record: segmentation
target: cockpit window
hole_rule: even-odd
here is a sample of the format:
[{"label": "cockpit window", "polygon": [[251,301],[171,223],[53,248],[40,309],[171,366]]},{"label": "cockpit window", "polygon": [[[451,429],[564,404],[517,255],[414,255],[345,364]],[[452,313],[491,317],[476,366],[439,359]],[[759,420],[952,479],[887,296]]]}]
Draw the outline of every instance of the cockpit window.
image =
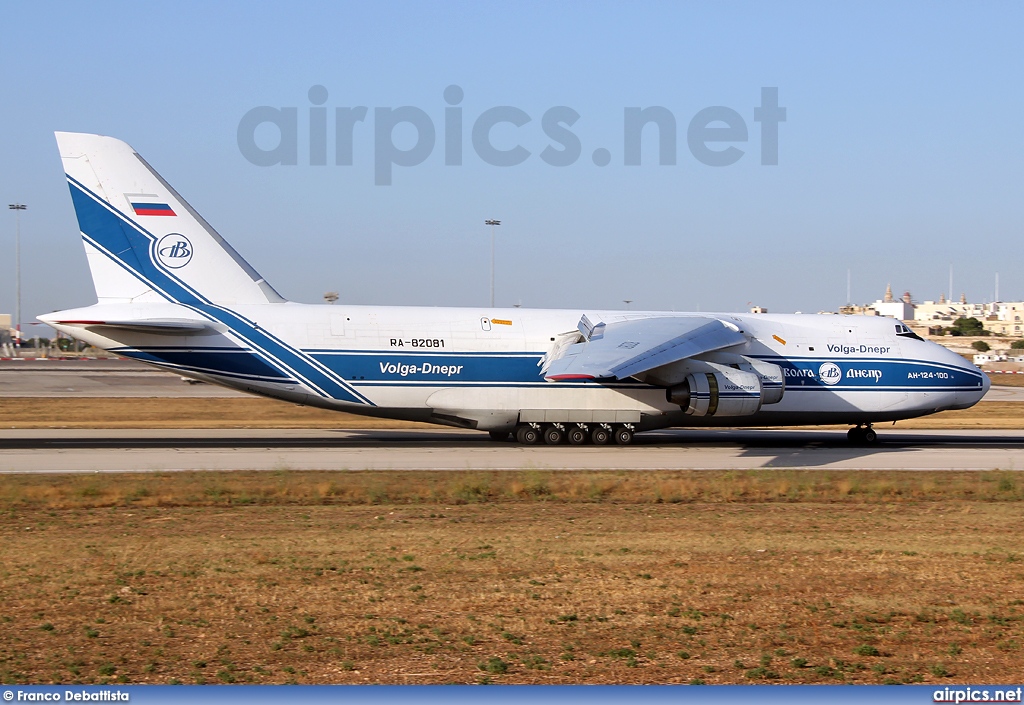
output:
[{"label": "cockpit window", "polygon": [[899,337],[903,337],[910,338],[918,340],[923,340],[921,337],[912,331],[905,325],[901,323],[897,323],[895,326],[896,335]]}]

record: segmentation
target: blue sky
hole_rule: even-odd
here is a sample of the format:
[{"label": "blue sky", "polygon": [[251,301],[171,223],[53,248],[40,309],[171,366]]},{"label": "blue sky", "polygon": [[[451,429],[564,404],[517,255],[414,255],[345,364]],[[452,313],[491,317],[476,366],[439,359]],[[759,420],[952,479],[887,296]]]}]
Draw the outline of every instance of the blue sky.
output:
[{"label": "blue sky", "polygon": [[[1024,9],[1019,3],[528,3],[175,3],[14,4],[7,6],[0,60],[5,96],[0,118],[0,196],[29,204],[22,220],[23,318],[95,301],[52,134],[54,130],[97,132],[127,140],[289,299],[317,302],[330,289],[350,303],[482,306],[488,302],[490,241],[484,218],[498,218],[497,305],[619,308],[630,298],[634,309],[745,310],[751,301],[778,312],[832,310],[845,302],[848,268],[855,302],[878,299],[888,282],[922,300],[947,292],[950,262],[954,264],[954,294],[990,301],[997,271],[1003,300],[1024,298],[1024,265],[1018,255],[1024,200],[1019,196],[1024,159],[1024,53],[1018,40]],[[391,186],[374,185],[374,109],[412,105],[424,111],[438,132],[435,147],[421,164],[394,168]],[[243,114],[261,105],[298,110],[298,165],[255,166],[240,151],[236,134]],[[729,167],[706,166],[687,147],[687,126],[700,109],[721,105],[737,111],[748,131],[742,157]],[[623,165],[623,109],[663,105],[677,123],[676,165],[659,165],[656,129],[646,129],[640,167]],[[470,134],[477,117],[495,106],[515,106],[532,119],[524,126],[497,125],[490,135],[495,148],[526,147],[532,154],[519,166],[492,167],[473,151]],[[553,106],[569,106],[581,116],[569,129],[579,140],[583,154],[570,166],[552,167],[538,156],[552,141],[541,128],[542,115]],[[779,127],[779,164],[762,166],[759,124],[753,120],[763,87],[775,87],[788,118]],[[328,165],[309,165],[309,88],[319,84],[328,90]],[[445,166],[445,87],[463,88],[463,165]],[[353,165],[334,165],[333,108],[367,106],[368,118],[353,129]],[[14,310],[13,213],[0,223],[0,312]],[[397,148],[411,148],[417,133],[407,124],[392,133]],[[272,147],[276,133],[266,124],[255,134],[262,147]],[[590,156],[597,147],[609,149],[611,164],[597,167]]]}]

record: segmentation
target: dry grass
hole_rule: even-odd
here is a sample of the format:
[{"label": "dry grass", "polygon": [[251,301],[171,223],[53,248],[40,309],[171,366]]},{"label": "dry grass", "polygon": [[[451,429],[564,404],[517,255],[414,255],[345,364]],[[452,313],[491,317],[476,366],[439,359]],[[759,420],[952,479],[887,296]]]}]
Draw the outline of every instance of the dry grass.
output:
[{"label": "dry grass", "polygon": [[[36,398],[0,398],[0,428],[270,428],[437,428],[431,425],[374,418],[301,406],[258,397],[239,398],[100,398],[78,399]],[[944,412],[919,419],[898,422],[896,427],[910,429],[978,429],[982,428],[1007,429],[1024,427],[1024,402],[983,402],[967,410]]]},{"label": "dry grass", "polygon": [[[48,509],[64,500],[5,501],[0,519],[0,679],[7,682],[506,683],[747,683],[1020,682],[1024,676],[1022,612],[1024,521],[1019,500],[998,502],[964,499],[947,490],[941,474],[917,474],[917,488],[932,500],[847,501],[860,482],[851,474],[835,474],[829,501],[700,501],[669,503],[553,499],[558,492],[530,492],[543,478],[522,474],[511,496],[489,501],[323,504],[288,498],[284,504],[159,507],[125,501],[103,508]],[[324,481],[313,474],[288,476],[304,491]],[[670,492],[684,478],[656,477]],[[986,474],[995,488],[1014,476]],[[389,488],[407,479],[397,474],[381,480]],[[48,484],[79,483],[79,478],[51,478]],[[898,486],[910,481],[897,473],[888,480]],[[731,479],[757,485],[757,476]],[[24,496],[31,480],[18,478]],[[230,481],[217,475],[210,486]]]},{"label": "dry grass", "polygon": [[356,472],[296,471],[179,472],[126,474],[6,475],[0,489],[0,507],[48,510],[118,507],[200,507],[418,504],[527,503],[538,501],[579,504],[602,503],[674,504],[711,503],[788,503],[821,502],[851,504],[932,501],[1024,501],[1024,480],[1018,472],[831,471],[766,469],[741,471],[671,470],[645,471],[360,471]]},{"label": "dry grass", "polygon": [[237,398],[97,398],[75,399],[45,398],[0,398],[0,428],[279,428],[429,428],[427,424],[379,419],[297,405],[259,397]]},{"label": "dry grass", "polygon": [[1024,387],[1024,374],[989,373],[989,377],[992,382],[993,386]]},{"label": "dry grass", "polygon": [[[942,412],[925,417],[896,422],[895,429],[944,429],[948,430],[963,429],[1024,429],[1024,402],[981,402],[973,407],[963,410]],[[878,424],[879,429],[889,428],[889,424]]]}]

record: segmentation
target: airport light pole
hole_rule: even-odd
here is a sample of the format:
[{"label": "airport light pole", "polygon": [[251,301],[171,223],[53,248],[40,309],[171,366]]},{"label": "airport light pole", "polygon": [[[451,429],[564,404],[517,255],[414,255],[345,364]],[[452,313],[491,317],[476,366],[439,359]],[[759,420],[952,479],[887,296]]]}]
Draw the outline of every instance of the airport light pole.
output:
[{"label": "airport light pole", "polygon": [[16,356],[20,356],[20,350],[22,341],[21,328],[21,282],[20,259],[20,213],[28,208],[26,205],[19,203],[9,204],[9,209],[14,210],[16,215],[16,237],[15,241],[16,279],[16,300],[15,323],[16,336],[15,345],[15,352]]},{"label": "airport light pole", "polygon": [[485,225],[491,226],[491,256],[490,279],[490,307],[494,309],[495,303],[495,232],[494,228],[501,225],[501,220],[487,219]]}]

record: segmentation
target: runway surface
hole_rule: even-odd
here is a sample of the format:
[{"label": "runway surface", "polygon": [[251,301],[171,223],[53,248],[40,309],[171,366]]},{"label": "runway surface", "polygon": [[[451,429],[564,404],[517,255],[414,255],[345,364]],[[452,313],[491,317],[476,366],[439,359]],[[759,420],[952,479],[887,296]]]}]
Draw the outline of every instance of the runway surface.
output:
[{"label": "runway surface", "polygon": [[992,386],[984,396],[983,401],[988,402],[1020,402],[1024,401],[1024,387]]},{"label": "runway surface", "polygon": [[525,446],[490,441],[485,434],[452,430],[399,431],[395,430],[196,430],[189,431],[33,430],[4,430],[0,432],[0,473],[146,472],[204,470],[467,470],[580,469],[603,470],[796,468],[830,470],[1024,470],[1024,431],[879,431],[880,444],[870,447],[850,446],[843,432],[791,430],[673,430],[639,434],[634,446]]}]

